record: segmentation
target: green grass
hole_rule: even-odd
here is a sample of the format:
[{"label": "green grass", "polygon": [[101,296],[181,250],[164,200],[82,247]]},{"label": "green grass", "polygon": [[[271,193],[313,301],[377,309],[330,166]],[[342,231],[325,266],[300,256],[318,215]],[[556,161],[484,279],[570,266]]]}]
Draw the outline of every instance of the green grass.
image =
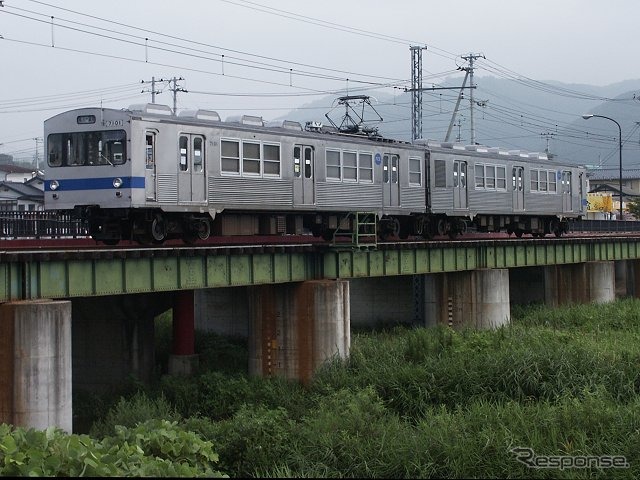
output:
[{"label": "green grass", "polygon": [[[332,361],[318,371],[308,386],[279,379],[250,378],[246,372],[246,343],[209,335],[199,337],[197,344],[205,368],[189,379],[167,377],[145,393],[152,398],[147,401],[140,397],[120,401],[95,427],[109,431],[109,424],[151,417],[161,411],[211,442],[220,456],[220,469],[233,476],[404,478],[408,477],[634,478],[640,475],[640,300],[625,300],[608,305],[592,305],[550,309],[536,306],[512,311],[512,324],[493,331],[455,331],[447,327],[428,329],[401,327],[354,333],[349,359]],[[624,455],[632,466],[627,469],[531,469],[517,461],[512,448],[530,447],[539,455]]]}]

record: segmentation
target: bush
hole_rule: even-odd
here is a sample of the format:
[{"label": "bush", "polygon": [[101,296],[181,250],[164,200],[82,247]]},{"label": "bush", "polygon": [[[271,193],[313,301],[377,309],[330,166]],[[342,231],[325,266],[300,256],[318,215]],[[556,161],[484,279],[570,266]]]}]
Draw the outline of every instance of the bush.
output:
[{"label": "bush", "polygon": [[203,440],[194,433],[182,430],[177,424],[162,420],[153,420],[142,423],[133,429],[117,426],[116,435],[97,441],[86,435],[69,435],[58,429],[52,428],[42,431],[31,429],[14,428],[5,424],[0,425],[0,476],[64,476],[68,477],[87,476],[133,476],[180,477],[223,476],[212,467],[218,460],[211,443]]},{"label": "bush", "polygon": [[114,434],[116,426],[133,427],[140,423],[148,420],[161,419],[172,421],[178,421],[182,418],[177,412],[162,395],[156,398],[149,398],[144,392],[137,392],[134,396],[128,399],[121,397],[118,403],[108,411],[104,418],[96,421],[92,426],[90,431],[90,435],[95,438],[105,437]]}]

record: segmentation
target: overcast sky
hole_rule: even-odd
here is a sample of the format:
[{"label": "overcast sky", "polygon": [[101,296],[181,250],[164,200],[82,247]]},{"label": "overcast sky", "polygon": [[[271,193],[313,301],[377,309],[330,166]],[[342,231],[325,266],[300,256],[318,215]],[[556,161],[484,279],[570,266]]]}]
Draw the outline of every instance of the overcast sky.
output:
[{"label": "overcast sky", "polygon": [[[101,105],[117,109],[151,101],[150,84],[140,84],[144,80],[184,77],[178,85],[189,92],[178,94],[178,109],[207,108],[217,110],[223,118],[242,113],[258,114],[268,120],[331,93],[392,94],[407,86],[411,75],[410,45],[428,46],[422,57],[424,82],[438,84],[464,63],[458,55],[482,54],[487,58],[476,61],[476,77],[516,75],[537,79],[596,85],[605,85],[638,78],[637,44],[640,7],[638,0],[459,0],[455,2],[424,0],[324,0],[320,1],[284,0],[182,0],[178,2],[126,0],[2,0],[0,10],[0,58],[3,72],[0,96],[0,153],[31,157],[45,119],[69,108]],[[167,83],[158,83],[157,103],[173,104]]]}]

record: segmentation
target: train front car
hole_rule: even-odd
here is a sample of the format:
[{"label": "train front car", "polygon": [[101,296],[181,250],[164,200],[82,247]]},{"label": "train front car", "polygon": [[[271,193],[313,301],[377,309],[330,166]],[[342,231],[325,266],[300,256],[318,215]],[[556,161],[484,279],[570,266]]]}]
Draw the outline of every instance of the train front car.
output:
[{"label": "train front car", "polygon": [[121,110],[87,108],[62,113],[44,121],[44,128],[47,162],[45,173],[45,210],[74,211],[77,217],[88,220],[90,235],[95,239],[112,245],[131,234],[125,230],[135,191],[144,192],[144,176],[133,176],[129,152],[131,125],[129,114]]}]

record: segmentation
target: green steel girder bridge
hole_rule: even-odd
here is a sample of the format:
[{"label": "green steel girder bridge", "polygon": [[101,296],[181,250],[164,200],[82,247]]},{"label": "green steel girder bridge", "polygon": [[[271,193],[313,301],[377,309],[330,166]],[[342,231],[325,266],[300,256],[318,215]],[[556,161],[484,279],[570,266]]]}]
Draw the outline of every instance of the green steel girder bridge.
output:
[{"label": "green steel girder bridge", "polygon": [[640,258],[640,237],[620,236],[570,237],[558,239],[517,239],[411,242],[378,244],[377,248],[356,250],[316,245],[272,245],[233,247],[143,248],[118,249],[102,248],[68,250],[40,249],[18,251],[0,250],[0,302],[19,300],[52,299],[124,294],[287,283],[322,279],[375,277],[553,265]]}]

